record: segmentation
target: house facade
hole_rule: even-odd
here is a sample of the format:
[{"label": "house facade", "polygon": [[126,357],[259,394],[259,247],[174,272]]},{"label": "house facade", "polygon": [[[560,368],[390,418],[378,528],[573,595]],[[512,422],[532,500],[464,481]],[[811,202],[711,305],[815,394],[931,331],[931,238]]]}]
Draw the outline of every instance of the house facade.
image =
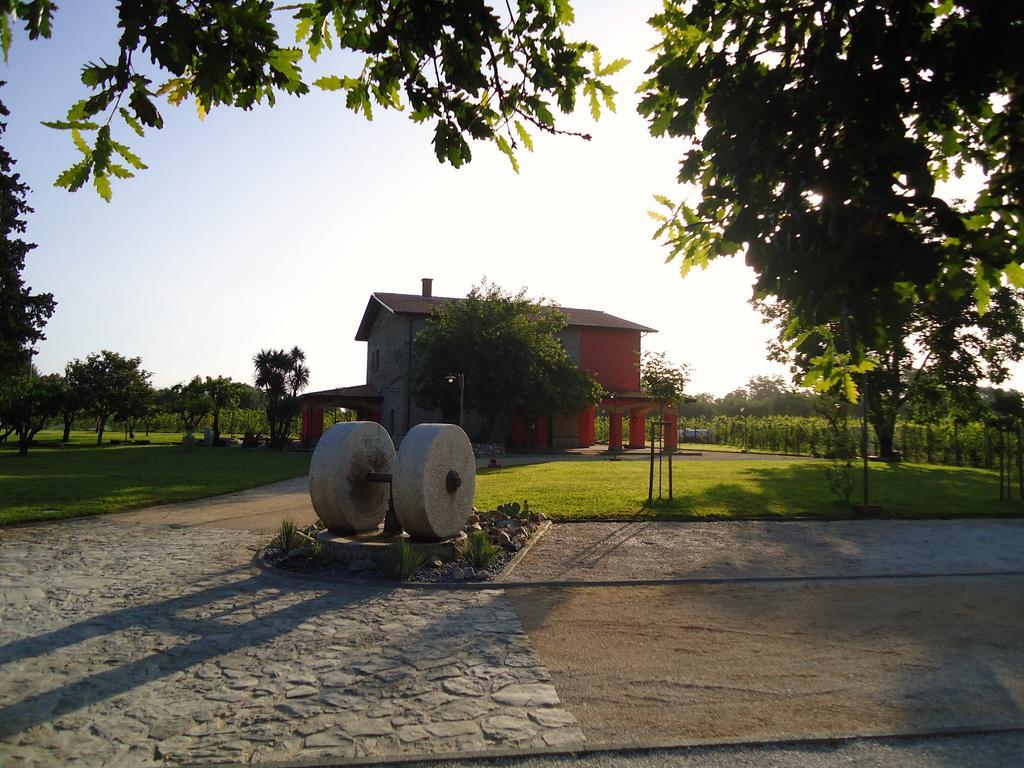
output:
[{"label": "house facade", "polygon": [[[389,432],[397,445],[415,424],[442,420],[439,413],[420,408],[413,399],[411,383],[416,366],[412,341],[433,309],[458,298],[433,296],[431,279],[423,279],[421,294],[372,293],[354,338],[367,344],[365,384],[304,394],[302,430],[304,440],[315,442],[323,432],[323,410],[340,407],[355,410],[358,419],[379,421]],[[558,335],[569,355],[583,368],[591,372],[608,393],[599,407],[609,415],[609,448],[622,448],[622,421],[630,419],[630,447],[644,447],[644,418],[656,406],[640,390],[639,364],[642,337],[655,329],[596,310],[559,307],[568,317],[567,327]],[[530,423],[512,413],[494,425],[494,439],[515,448],[554,449],[586,447],[595,443],[595,422],[598,405],[575,414],[553,414]],[[463,423],[470,436],[477,433],[481,418],[467,411]],[[665,436],[674,442],[676,417],[672,408],[664,418],[672,423]]]}]

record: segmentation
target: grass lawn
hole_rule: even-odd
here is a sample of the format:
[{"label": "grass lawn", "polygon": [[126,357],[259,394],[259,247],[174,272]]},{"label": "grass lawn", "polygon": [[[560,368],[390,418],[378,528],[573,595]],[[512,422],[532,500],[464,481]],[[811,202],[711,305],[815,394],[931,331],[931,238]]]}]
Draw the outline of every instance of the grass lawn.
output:
[{"label": "grass lawn", "polygon": [[86,432],[73,435],[72,446],[59,448],[49,441],[31,448],[28,457],[18,457],[16,443],[0,448],[0,525],[104,513],[157,504],[188,500],[237,491],[304,474],[308,471],[309,455],[237,448],[197,448],[187,452],[180,445],[181,435],[149,435],[154,444],[141,446],[126,445],[95,447],[95,434]]},{"label": "grass lawn", "polygon": [[[559,462],[482,470],[478,473],[476,501],[479,508],[493,509],[500,502],[529,500],[530,507],[554,519],[635,517],[645,519],[696,519],[714,517],[818,517],[853,516],[830,495],[824,474],[826,463],[795,459],[791,461],[691,461],[674,461],[674,499],[646,505],[649,467],[645,461],[619,461]],[[929,518],[980,516],[1021,516],[1024,506],[1016,497],[1012,503],[998,502],[998,474],[987,470],[911,464],[872,464],[870,469],[871,503],[883,505],[882,517]],[[860,475],[858,467],[853,502],[859,501]],[[663,484],[667,497],[667,474]]]}]

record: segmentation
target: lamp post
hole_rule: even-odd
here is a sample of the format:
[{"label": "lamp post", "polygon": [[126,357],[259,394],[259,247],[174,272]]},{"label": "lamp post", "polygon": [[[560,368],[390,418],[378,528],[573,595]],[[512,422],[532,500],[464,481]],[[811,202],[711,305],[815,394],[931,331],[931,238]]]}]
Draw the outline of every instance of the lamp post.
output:
[{"label": "lamp post", "polygon": [[450,385],[457,381],[459,386],[459,411],[458,424],[462,429],[463,425],[464,411],[464,387],[465,379],[464,374],[460,372],[457,374],[450,374],[446,376],[446,380]]},{"label": "lamp post", "polygon": [[[611,408],[609,416],[609,451],[611,455],[611,460],[615,461],[619,460],[618,450],[613,449],[612,442],[612,436],[611,432],[612,428],[612,421],[616,412],[616,394],[613,392],[609,394],[609,399],[611,402]],[[619,441],[621,445],[621,423],[620,421],[619,434]]]}]

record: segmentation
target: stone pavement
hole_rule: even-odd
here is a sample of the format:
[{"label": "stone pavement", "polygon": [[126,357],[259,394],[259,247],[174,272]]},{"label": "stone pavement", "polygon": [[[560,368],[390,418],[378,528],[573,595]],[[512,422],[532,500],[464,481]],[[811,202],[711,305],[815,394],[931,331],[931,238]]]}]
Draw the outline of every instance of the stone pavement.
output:
[{"label": "stone pavement", "polygon": [[150,765],[165,762],[272,761],[520,747],[572,746],[585,740],[573,716],[566,711],[510,604],[497,591],[435,592],[316,584],[261,573],[251,562],[252,553],[267,540],[266,534],[206,527],[173,527],[135,522],[118,515],[0,531],[0,764]]}]

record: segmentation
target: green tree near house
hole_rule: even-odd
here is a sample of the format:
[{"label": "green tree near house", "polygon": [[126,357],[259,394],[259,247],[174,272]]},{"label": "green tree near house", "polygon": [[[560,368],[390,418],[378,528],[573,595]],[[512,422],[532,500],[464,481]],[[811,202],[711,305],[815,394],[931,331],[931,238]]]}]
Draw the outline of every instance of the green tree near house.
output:
[{"label": "green tree near house", "polygon": [[148,387],[151,374],[141,368],[141,357],[130,358],[107,350],[101,352],[89,355],[84,361],[76,360],[69,364],[77,370],[76,379],[85,404],[85,410],[96,418],[97,445],[101,445],[107,423],[111,416],[123,414],[132,409],[131,403],[141,389]]},{"label": "green tree near house", "polygon": [[[494,4],[473,0],[416,3],[409,0],[308,0],[285,5],[262,0],[224,3],[219,0],[122,0],[117,4],[119,35],[116,51],[84,64],[80,78],[91,94],[73,105],[64,118],[46,124],[69,133],[82,158],[58,177],[57,185],[75,191],[91,180],[102,198],[111,199],[111,178],[128,178],[146,165],[114,133],[114,127],[143,136],[146,130],[164,127],[159,102],[177,105],[193,98],[200,118],[217,107],[231,106],[248,110],[259,104],[273,105],[279,96],[301,96],[313,89],[336,93],[348,108],[372,120],[374,108],[407,110],[412,121],[433,123],[433,147],[438,160],[458,167],[471,160],[470,141],[493,142],[518,171],[517,149],[533,150],[531,131],[590,137],[556,127],[555,112],[571,113],[582,96],[595,117],[613,106],[614,91],[605,79],[626,65],[625,59],[603,63],[595,46],[565,37],[574,16],[569,0]],[[51,0],[0,0],[0,28],[5,60],[10,52],[13,25],[20,20],[31,39],[51,36],[57,4]],[[331,72],[312,80],[302,72],[308,58],[322,72],[332,50],[348,53]]]},{"label": "green tree near house", "polygon": [[689,381],[691,373],[689,365],[677,365],[668,360],[666,354],[648,351],[643,354],[640,366],[640,382],[641,390],[659,404],[659,421],[664,421],[664,408],[681,405],[686,399],[685,388]]},{"label": "green tree near house", "polygon": [[64,378],[57,374],[52,374],[45,376],[35,376],[24,375],[9,377],[0,382],[0,423],[17,434],[19,443],[19,455],[27,456],[33,438],[45,425],[59,414],[64,391]]},{"label": "green tree near house", "polygon": [[299,395],[309,384],[310,369],[305,365],[305,353],[297,346],[289,350],[264,349],[253,357],[255,372],[255,383],[266,395],[266,410],[270,433],[269,438],[271,448],[283,448],[290,434],[292,422],[302,409]]},{"label": "green tree near house", "polygon": [[212,429],[214,442],[219,441],[221,433],[220,426],[220,418],[222,411],[238,407],[243,397],[247,394],[245,385],[240,384],[227,377],[205,377],[204,389],[211,401]]},{"label": "green tree near house", "polygon": [[[756,273],[755,298],[782,301],[791,320],[783,330],[786,341],[799,347],[810,333],[818,335],[821,351],[811,362],[819,389],[843,386],[849,399],[857,399],[856,377],[879,363],[871,353],[897,350],[904,338],[906,307],[968,292],[984,315],[1003,279],[1024,288],[1021,251],[1024,220],[1024,70],[1020,66],[1019,43],[1024,25],[1024,7],[1019,3],[840,0],[812,7],[802,0],[771,0],[755,3],[720,0],[668,0],[651,22],[661,38],[639,108],[654,135],[678,137],[685,142],[678,180],[701,190],[678,203],[661,196],[658,232],[683,272],[741,252]],[[973,165],[985,173],[979,194],[974,199],[952,200],[936,191],[940,183],[963,174]]]},{"label": "green tree near house", "polygon": [[[26,228],[25,216],[33,212],[26,202],[28,188],[14,171],[14,160],[4,147],[0,144],[0,380],[8,376],[29,374],[34,345],[45,338],[43,328],[55,309],[56,303],[51,293],[33,293],[22,277],[27,255],[37,246],[20,238]],[[0,102],[0,116],[9,116],[8,110]],[[6,129],[6,123],[0,121],[0,139]]]},{"label": "green tree near house", "polygon": [[412,385],[413,398],[420,407],[440,411],[448,421],[454,421],[458,410],[458,391],[446,380],[449,375],[462,373],[465,378],[465,408],[482,416],[479,440],[489,440],[499,415],[518,413],[529,420],[553,414],[571,414],[600,401],[603,391],[592,375],[577,366],[557,337],[566,326],[566,316],[555,306],[528,298],[524,289],[512,295],[493,283],[475,286],[464,300],[448,302],[436,308],[413,340],[416,363]]},{"label": "green tree near house", "polygon": [[202,378],[195,376],[189,382],[177,384],[171,387],[172,398],[171,405],[172,410],[180,419],[186,433],[190,435],[194,432],[203,418],[210,414],[214,406],[213,400],[206,388]]}]

